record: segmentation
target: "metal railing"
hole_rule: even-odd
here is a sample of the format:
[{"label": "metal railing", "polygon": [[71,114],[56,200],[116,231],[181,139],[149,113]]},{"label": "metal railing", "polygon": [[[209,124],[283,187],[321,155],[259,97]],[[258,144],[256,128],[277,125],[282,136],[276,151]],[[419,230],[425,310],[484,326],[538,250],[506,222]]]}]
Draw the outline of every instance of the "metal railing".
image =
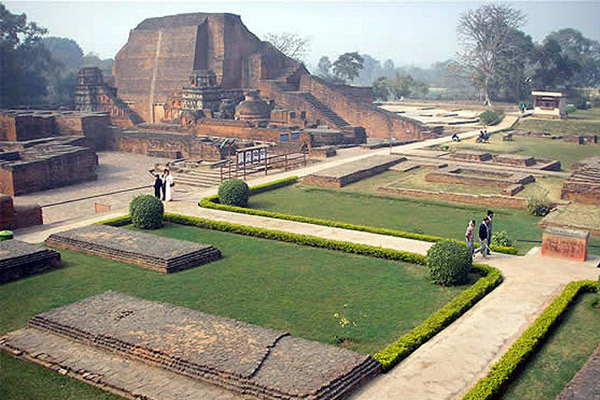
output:
[{"label": "metal railing", "polygon": [[235,157],[230,158],[220,165],[221,182],[228,179],[239,178],[246,180],[247,176],[260,173],[267,175],[275,170],[282,170],[284,171],[308,165],[308,151],[305,150],[301,152],[289,153],[278,155],[274,155],[268,156],[263,160],[256,163],[249,162],[237,163]]}]

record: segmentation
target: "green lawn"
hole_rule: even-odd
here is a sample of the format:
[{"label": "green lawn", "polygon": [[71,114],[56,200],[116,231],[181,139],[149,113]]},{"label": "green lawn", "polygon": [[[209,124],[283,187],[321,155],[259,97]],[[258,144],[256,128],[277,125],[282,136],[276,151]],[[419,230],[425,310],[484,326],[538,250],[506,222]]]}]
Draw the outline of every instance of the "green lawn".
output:
[{"label": "green lawn", "polygon": [[[417,265],[367,257],[173,224],[168,224],[153,234],[213,244],[223,252],[225,258],[197,268],[167,275],[134,266],[62,250],[64,268],[2,285],[0,289],[0,334],[23,327],[28,319],[37,314],[110,289],[147,299],[162,301],[289,332],[293,335],[330,344],[335,343],[335,336],[349,336],[355,344],[351,349],[362,352],[374,353],[412,329],[468,286],[449,288],[439,287],[428,282],[425,268]],[[61,379],[40,367],[31,366],[2,355],[0,359],[0,399],[61,399],[65,398],[105,399],[106,395],[93,392],[73,381]],[[339,313],[356,322],[355,326],[345,333],[332,316]],[[29,376],[31,383],[23,384],[21,373]]]},{"label": "green lawn", "polygon": [[579,110],[569,115],[565,120],[538,118],[531,117],[522,119],[516,124],[515,128],[524,130],[549,132],[554,135],[564,136],[571,135],[596,135],[600,134],[600,112],[596,109]]},{"label": "green lawn", "polygon": [[540,350],[535,354],[522,372],[509,387],[502,398],[506,400],[518,400],[522,399],[535,400],[553,399],[562,391],[565,386],[580,369],[600,343],[600,311],[592,306],[596,298],[596,294],[585,294],[579,298],[554,332]]},{"label": "green lawn", "polygon": [[[487,207],[398,198],[392,195],[382,195],[346,190],[337,190],[312,187],[297,184],[252,196],[248,207],[288,214],[293,214],[363,225],[387,228],[463,240],[468,221],[473,218],[479,222],[485,215]],[[541,241],[541,231],[537,226],[540,218],[531,216],[525,210],[494,208],[495,218],[493,225],[494,231],[506,230],[511,238],[519,240],[516,244],[521,252],[525,252],[535,245],[540,245],[534,241]]]},{"label": "green lawn", "polygon": [[[572,164],[583,159],[600,155],[600,146],[590,144],[586,145],[582,145],[555,140],[517,136],[513,136],[513,141],[502,141],[502,134],[491,135],[490,143],[480,144],[475,142],[475,138],[470,139],[459,142],[448,143],[447,145],[454,149],[485,151],[494,154],[512,154],[532,156],[538,158],[559,160],[563,171],[570,171]],[[600,129],[600,122],[598,126]]]}]

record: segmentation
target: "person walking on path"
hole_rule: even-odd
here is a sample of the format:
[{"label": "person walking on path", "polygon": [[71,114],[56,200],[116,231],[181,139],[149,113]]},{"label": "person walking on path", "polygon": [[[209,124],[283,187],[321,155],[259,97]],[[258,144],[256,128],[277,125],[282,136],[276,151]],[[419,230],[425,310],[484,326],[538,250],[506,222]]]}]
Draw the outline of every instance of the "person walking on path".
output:
[{"label": "person walking on path", "polygon": [[465,237],[468,249],[471,256],[475,255],[474,254],[474,236],[475,220],[471,220],[467,228],[465,235]]},{"label": "person walking on path", "polygon": [[163,193],[161,193],[163,188],[163,182],[162,177],[158,174],[153,172],[153,170],[149,170],[150,174],[155,178],[154,186],[153,184],[154,190],[154,196],[160,200],[164,197]]},{"label": "person walking on path", "polygon": [[174,186],[174,182],[173,177],[168,169],[164,169],[163,180],[163,191],[164,195],[163,200],[166,201],[171,201],[173,198]]},{"label": "person walking on path", "polygon": [[487,245],[488,243],[488,255],[491,253],[489,247],[490,245],[491,247],[492,235],[492,221],[494,214],[492,210],[488,210],[487,213],[488,222],[487,226],[488,238]]},{"label": "person walking on path", "polygon": [[478,234],[480,243],[480,247],[478,250],[482,255],[485,258],[488,254],[489,256],[488,235],[488,228],[489,218],[485,217],[479,226],[479,230]]}]

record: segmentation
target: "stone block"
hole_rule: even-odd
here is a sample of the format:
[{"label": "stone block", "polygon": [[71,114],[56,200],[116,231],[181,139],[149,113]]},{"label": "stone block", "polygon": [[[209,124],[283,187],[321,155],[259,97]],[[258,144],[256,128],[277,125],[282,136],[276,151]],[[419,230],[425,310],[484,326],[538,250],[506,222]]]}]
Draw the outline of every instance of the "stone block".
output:
[{"label": "stone block", "polygon": [[542,255],[545,256],[565,258],[580,261],[585,261],[587,254],[587,244],[589,236],[588,231],[554,227],[547,227],[543,233],[542,248]]},{"label": "stone block", "polygon": [[303,180],[306,184],[318,186],[340,188],[349,184],[378,174],[383,172],[392,166],[407,160],[404,156],[392,155],[387,156],[381,155],[375,155],[357,161],[326,169],[307,176]]},{"label": "stone block", "polygon": [[175,239],[160,237],[151,234],[97,224],[53,234],[45,241],[46,245],[85,253],[116,261],[137,265],[144,268],[166,273],[170,273],[198,266],[221,258],[221,252],[213,246],[204,244]]},{"label": "stone block", "polygon": [[[138,361],[197,380],[223,387],[237,393],[269,400],[296,400],[339,399],[344,398],[361,383],[377,375],[382,368],[371,356],[294,337],[288,333],[261,327],[164,303],[145,300],[114,292],[105,292],[70,305],[36,315],[28,323],[28,330],[48,332],[49,337],[59,335],[79,344],[91,345],[117,355]],[[26,329],[3,338],[3,347],[22,352],[19,337],[28,334]]]},{"label": "stone block", "polygon": [[60,254],[57,252],[38,245],[34,245],[14,239],[0,242],[0,282],[6,282],[18,279],[25,276],[36,274],[52,269],[60,267]]}]

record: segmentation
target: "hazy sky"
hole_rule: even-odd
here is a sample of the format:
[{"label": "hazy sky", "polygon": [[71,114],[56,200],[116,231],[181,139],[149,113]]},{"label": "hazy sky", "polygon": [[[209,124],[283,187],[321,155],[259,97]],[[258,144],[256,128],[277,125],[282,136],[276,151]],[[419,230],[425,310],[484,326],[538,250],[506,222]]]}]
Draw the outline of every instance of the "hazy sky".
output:
[{"label": "hazy sky", "polygon": [[[322,54],[333,59],[342,52],[355,51],[369,54],[382,61],[391,58],[397,65],[412,64],[419,66],[428,66],[433,62],[451,58],[459,48],[456,33],[458,17],[466,10],[478,7],[483,2],[440,1],[412,2],[406,1],[311,1],[305,2],[261,1],[200,1],[178,2],[146,0],[142,1],[78,1],[54,1],[6,1],[5,5],[13,13],[26,13],[30,19],[47,28],[50,35],[75,39],[85,52],[96,52],[103,58],[113,57],[127,41],[129,31],[145,18],[192,12],[228,12],[241,15],[246,26],[259,37],[269,32],[293,32],[311,38],[310,52],[306,60],[309,65],[315,65]],[[589,38],[600,40],[600,1],[530,1],[524,2],[508,2],[514,7],[522,10],[528,17],[523,30],[539,42],[551,31],[569,27],[576,28]]]}]

